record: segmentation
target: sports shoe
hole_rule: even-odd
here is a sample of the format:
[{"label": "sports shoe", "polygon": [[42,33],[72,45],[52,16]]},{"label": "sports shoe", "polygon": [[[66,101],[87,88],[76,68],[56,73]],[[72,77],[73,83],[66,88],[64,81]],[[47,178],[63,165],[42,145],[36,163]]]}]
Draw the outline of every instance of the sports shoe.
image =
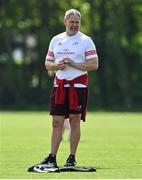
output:
[{"label": "sports shoe", "polygon": [[71,153],[66,161],[66,164],[64,165],[65,167],[72,166],[76,166],[76,164],[75,155],[71,155]]},{"label": "sports shoe", "polygon": [[46,166],[44,167],[51,168],[57,168],[58,167],[57,164],[56,160],[56,156],[52,154],[48,154],[50,155],[46,157],[39,165]]}]

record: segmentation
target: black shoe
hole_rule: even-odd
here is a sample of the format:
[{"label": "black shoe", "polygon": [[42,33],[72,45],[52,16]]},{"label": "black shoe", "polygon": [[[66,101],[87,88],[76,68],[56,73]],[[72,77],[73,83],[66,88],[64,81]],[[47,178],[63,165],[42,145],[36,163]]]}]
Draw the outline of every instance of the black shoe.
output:
[{"label": "black shoe", "polygon": [[46,157],[39,165],[41,165],[45,166],[49,168],[57,168],[58,167],[57,164],[56,160],[56,156],[52,154],[48,154],[50,155]]},{"label": "black shoe", "polygon": [[64,165],[65,167],[70,166],[76,166],[76,163],[75,156],[70,154],[67,160],[66,159],[66,164]]}]

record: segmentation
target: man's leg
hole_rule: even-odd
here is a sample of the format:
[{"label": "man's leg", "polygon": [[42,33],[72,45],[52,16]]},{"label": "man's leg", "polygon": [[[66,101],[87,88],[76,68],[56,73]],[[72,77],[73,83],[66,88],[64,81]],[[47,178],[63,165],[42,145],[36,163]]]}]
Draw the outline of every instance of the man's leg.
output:
[{"label": "man's leg", "polygon": [[64,118],[66,117],[63,116],[53,115],[52,118],[52,130],[51,145],[51,150],[49,154],[40,164],[41,165],[48,167],[53,167],[57,168],[56,156],[60,143],[62,135],[62,130],[64,122]]},{"label": "man's leg", "polygon": [[70,154],[66,161],[66,164],[63,166],[75,166],[76,164],[75,156],[79,142],[80,138],[80,122],[81,114],[70,114],[69,117],[71,130],[70,141]]},{"label": "man's leg", "polygon": [[75,155],[77,150],[77,148],[80,138],[80,121],[81,115],[79,114],[71,114],[69,115],[70,123],[71,130],[70,143],[70,154]]},{"label": "man's leg", "polygon": [[52,129],[53,127],[52,131],[51,144],[51,152],[49,153],[56,155],[62,138],[62,131],[64,122],[65,116],[52,115]]}]

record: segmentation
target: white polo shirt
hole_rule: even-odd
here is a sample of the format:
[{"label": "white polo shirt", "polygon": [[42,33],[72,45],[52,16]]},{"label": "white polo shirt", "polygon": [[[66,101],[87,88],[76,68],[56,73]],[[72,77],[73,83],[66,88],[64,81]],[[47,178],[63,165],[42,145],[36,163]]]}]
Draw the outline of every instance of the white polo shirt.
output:
[{"label": "white polo shirt", "polygon": [[[67,57],[71,58],[74,62],[79,63],[81,63],[95,57],[97,57],[97,54],[95,45],[89,36],[86,35],[79,31],[78,33],[72,36],[69,36],[64,32],[55,36],[54,36],[49,45],[49,47],[48,52],[46,58],[47,59],[55,61],[60,61],[64,58]],[[57,78],[62,79],[70,80],[87,73],[87,71],[77,69],[66,65],[65,69],[63,70],[58,70],[56,73]]]}]

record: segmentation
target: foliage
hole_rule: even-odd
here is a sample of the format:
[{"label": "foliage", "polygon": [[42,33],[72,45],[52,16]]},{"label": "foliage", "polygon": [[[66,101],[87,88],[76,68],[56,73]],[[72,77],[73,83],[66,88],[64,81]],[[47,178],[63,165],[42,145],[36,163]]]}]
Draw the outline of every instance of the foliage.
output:
[{"label": "foliage", "polygon": [[44,0],[40,1],[36,0],[25,1],[11,0],[0,0],[0,70],[1,74],[0,79],[0,104],[1,108],[4,107],[35,105],[39,106],[48,104],[47,103],[51,87],[52,78],[48,78],[44,65],[44,61],[48,48],[49,42],[53,36],[65,30],[63,20],[65,11],[71,8],[76,8],[82,13],[82,26],[81,31],[92,37],[96,45],[100,62],[100,66],[98,72],[90,72],[90,81],[89,92],[90,96],[89,103],[90,108],[96,107],[101,108],[119,108],[128,109],[141,108],[142,96],[142,83],[141,85],[142,77],[141,69],[142,65],[142,52],[141,48],[142,42],[142,30],[141,21],[142,5],[141,1],[129,0],[124,1],[120,0],[109,1],[105,0],[71,0],[60,0],[62,1],[54,0]]}]

